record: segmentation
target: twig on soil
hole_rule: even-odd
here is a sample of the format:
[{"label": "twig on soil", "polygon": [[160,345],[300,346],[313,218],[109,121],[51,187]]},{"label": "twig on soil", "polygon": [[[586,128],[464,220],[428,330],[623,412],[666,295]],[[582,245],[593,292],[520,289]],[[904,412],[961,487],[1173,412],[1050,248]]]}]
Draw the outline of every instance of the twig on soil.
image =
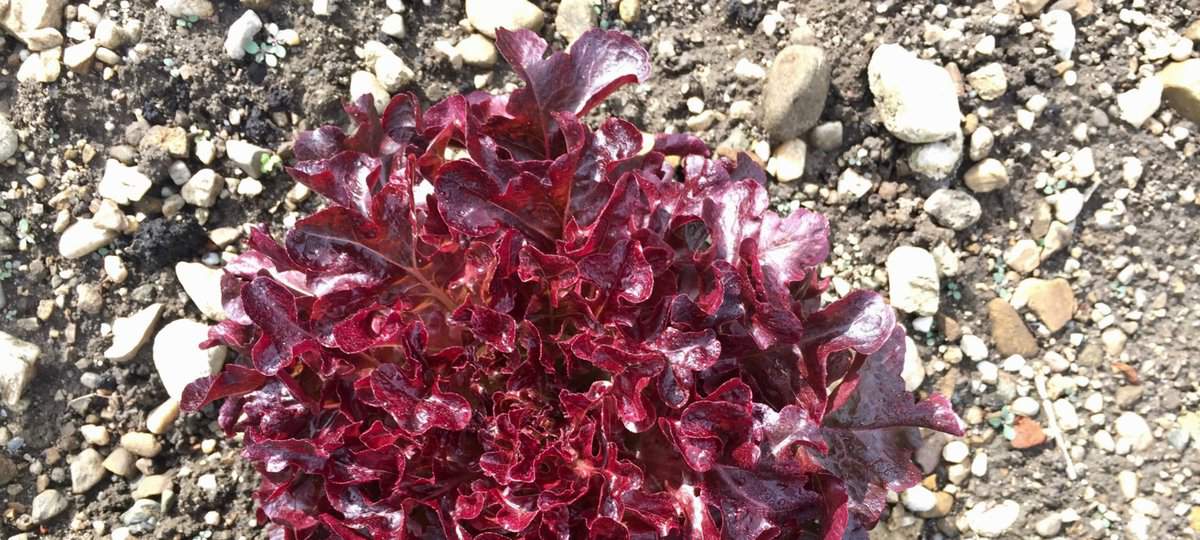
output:
[{"label": "twig on soil", "polygon": [[1075,480],[1077,476],[1067,443],[1061,429],[1059,428],[1056,415],[1054,411],[1053,404],[1049,398],[1046,388],[1046,377],[1040,374],[1035,377],[1035,386],[1039,395],[1042,400],[1042,409],[1046,412],[1050,429],[1051,429],[1054,435],[1055,442],[1062,452],[1065,462],[1066,471],[1069,479]]},{"label": "twig on soil", "polygon": [[94,392],[87,394],[74,398],[68,402],[68,406],[76,402],[84,400],[89,398],[96,397],[107,399],[110,399],[112,396],[105,395]]}]

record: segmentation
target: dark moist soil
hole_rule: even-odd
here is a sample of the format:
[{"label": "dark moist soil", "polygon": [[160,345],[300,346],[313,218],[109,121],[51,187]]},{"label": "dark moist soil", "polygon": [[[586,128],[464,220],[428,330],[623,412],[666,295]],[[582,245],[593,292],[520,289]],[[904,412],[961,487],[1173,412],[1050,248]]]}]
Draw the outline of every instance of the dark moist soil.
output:
[{"label": "dark moist soil", "polygon": [[[17,476],[1,492],[0,535],[27,531],[46,538],[101,538],[91,524],[103,523],[110,532],[132,503],[130,481],[110,476],[87,494],[71,494],[66,458],[81,450],[80,424],[101,423],[114,435],[145,429],[145,416],[167,397],[153,368],[148,344],[133,361],[114,366],[102,359],[109,340],[100,327],[153,301],[167,306],[162,319],[201,318],[174,278],[173,263],[216,251],[205,231],[253,222],[280,231],[292,182],[279,173],[263,179],[262,195],[220,199],[200,226],[190,207],[174,220],[160,217],[162,187],[174,187],[163,165],[146,169],[156,156],[139,156],[144,171],[155,179],[140,232],[113,245],[127,262],[131,277],[120,286],[104,281],[100,252],[73,262],[58,258],[52,225],[59,210],[86,215],[106,158],[136,143],[139,122],[206,130],[222,141],[237,136],[288,155],[288,143],[297,131],[342,119],[340,108],[351,72],[362,67],[353,49],[374,38],[389,44],[418,74],[409,87],[426,105],[454,93],[474,91],[472,68],[455,69],[433,52],[435,40],[464,38],[462,0],[406,1],[408,37],[397,41],[377,31],[388,10],[381,0],[343,0],[333,17],[315,18],[309,1],[276,1],[258,12],[264,21],[298,30],[302,40],[275,69],[228,59],[221,48],[226,29],[245,9],[233,0],[218,0],[216,17],[183,28],[150,0],[134,0],[116,9],[122,19],[138,18],[144,29],[137,60],[117,68],[113,80],[67,74],[49,86],[0,78],[0,101],[23,132],[28,166],[2,168],[15,188],[0,199],[0,225],[15,238],[20,220],[28,220],[28,250],[0,252],[4,305],[0,328],[43,348],[38,375],[26,392],[28,407],[0,416]],[[875,45],[897,41],[917,50],[934,2],[798,2],[782,12],[781,33],[769,37],[757,27],[776,4],[758,1],[644,0],[639,21],[627,26],[617,18],[615,2],[605,2],[600,21],[634,35],[654,56],[654,76],[645,86],[621,91],[596,114],[625,116],[648,132],[685,131],[687,97],[701,97],[710,109],[725,111],[736,100],[758,101],[761,85],[734,78],[734,64],[743,57],[765,66],[788,41],[799,15],[835,61],[833,85],[822,119],[843,122],[846,142],[834,153],[810,149],[804,182],[832,192],[842,171],[849,166],[876,182],[877,190],[851,206],[803,194],[803,183],[771,186],[773,201],[783,207],[797,200],[828,215],[845,263],[879,266],[897,244],[931,247],[943,241],[964,251],[959,300],[943,295],[942,312],[981,333],[987,329],[983,305],[997,294],[991,263],[1023,231],[1042,196],[1033,186],[1036,173],[1055,169],[1041,152],[1077,149],[1068,127],[1086,121],[1095,128],[1090,140],[1103,181],[1081,218],[1081,231],[1070,248],[1089,275],[1073,282],[1083,322],[1097,302],[1122,306],[1128,298],[1108,263],[1123,255],[1147,267],[1138,285],[1152,298],[1165,292],[1171,311],[1200,304],[1194,243],[1200,232],[1197,208],[1173,207],[1177,191],[1196,180],[1195,143],[1171,151],[1146,130],[1136,130],[1112,117],[1102,127],[1093,120],[1113,108],[1113,99],[1100,96],[1095,85],[1108,81],[1119,93],[1132,86],[1127,70],[1138,54],[1128,27],[1117,21],[1116,6],[1076,22],[1079,84],[1065,87],[1040,37],[980,24],[992,11],[991,2],[950,2],[950,17],[969,20],[962,43],[973,44],[985,31],[997,37],[997,60],[1009,74],[1009,92],[987,106],[1007,122],[1030,95],[1041,93],[1052,103],[1033,129],[998,138],[992,156],[1009,161],[1010,188],[978,197],[985,210],[981,222],[961,234],[934,226],[916,201],[941,186],[904,177],[902,160],[909,148],[888,135],[875,114],[866,81],[866,64]],[[238,457],[238,443],[223,439],[211,408],[184,416],[164,438],[165,450],[144,467],[176,476],[174,505],[144,538],[261,538],[251,497],[258,478]],[[971,442],[991,455],[990,475],[961,494],[955,513],[966,501],[1016,499],[1024,516],[1039,516],[1070,505],[1085,517],[1063,531],[1069,537],[1100,538],[1082,508],[1117,503],[1116,473],[1131,467],[1128,459],[1090,449],[1084,480],[1068,481],[1062,473],[1059,450],[1052,445],[1018,452],[998,436]],[[1193,316],[1169,317],[1141,327],[1126,349],[1133,358],[1154,358],[1153,369],[1140,373],[1148,391],[1131,408],[1149,419],[1199,408],[1195,365],[1198,331]],[[1141,184],[1126,201],[1136,232],[1088,227],[1090,216],[1121,187],[1120,157],[1138,156],[1147,168]],[[1140,469],[1144,485],[1197,469],[1196,453],[1172,449],[1159,438]],[[931,537],[951,531],[955,512],[943,520],[915,520],[898,507],[872,535],[879,538]],[[986,402],[967,389],[968,363],[928,377],[921,391],[952,390],[957,411]],[[712,144],[744,149],[764,135],[754,123],[722,118],[700,136]],[[29,527],[26,505],[47,484],[69,495],[71,508],[47,525]],[[1184,518],[1172,514],[1175,497],[1154,495],[1164,514],[1151,525],[1150,538],[1176,538],[1189,534]],[[1197,16],[1185,1],[1149,0],[1143,10],[1180,29]],[[96,315],[74,309],[74,285],[103,282],[105,302]],[[1079,369],[1106,389],[1125,384],[1119,375],[1100,362]],[[68,299],[43,322],[34,317],[40,302],[61,295]],[[30,190],[22,179],[35,167],[50,180],[46,190]],[[211,497],[196,486],[201,474],[217,474],[219,490]],[[556,2],[540,2],[548,17],[542,36],[553,37]],[[1052,275],[1064,266],[1065,252],[1042,264],[1041,274]],[[228,176],[239,176],[220,150],[213,168]],[[498,65],[489,90],[517,80]],[[10,74],[16,72],[15,39],[3,44]],[[1033,536],[1033,517],[1009,531],[1015,538]],[[966,113],[982,105],[975,97],[962,96],[959,107]],[[220,441],[215,452],[206,456],[198,449],[205,438]],[[1089,342],[1098,342],[1094,325],[1076,324]],[[940,354],[935,343],[921,343],[926,361]],[[209,510],[222,516],[218,527],[203,524]],[[673,41],[676,55],[663,56],[659,44]],[[233,109],[242,110],[239,126],[228,122]],[[314,197],[299,207],[301,214],[319,204]],[[192,156],[186,163],[194,171],[205,166]],[[1092,502],[1079,504],[1088,488],[1095,491]],[[83,145],[96,152],[85,164]],[[963,74],[980,66],[957,65]]]}]

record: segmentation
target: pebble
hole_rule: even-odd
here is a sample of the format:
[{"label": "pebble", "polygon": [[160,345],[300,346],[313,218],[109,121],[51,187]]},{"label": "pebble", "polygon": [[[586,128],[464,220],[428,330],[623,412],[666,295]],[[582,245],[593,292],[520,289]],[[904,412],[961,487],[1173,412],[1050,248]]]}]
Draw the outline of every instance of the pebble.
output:
[{"label": "pebble", "polygon": [[223,271],[217,268],[211,268],[203,264],[184,261],[177,263],[175,267],[176,276],[188,296],[204,316],[212,320],[220,321],[226,318],[221,299],[221,279]]},{"label": "pebble", "polygon": [[909,143],[929,143],[947,139],[958,135],[961,113],[958,105],[956,86],[950,75],[944,68],[926,60],[919,59],[912,53],[897,44],[885,44],[875,50],[868,66],[869,86],[875,100],[875,104],[886,128],[895,136]]},{"label": "pebble", "polygon": [[963,178],[965,184],[975,193],[986,193],[1007,187],[1009,183],[1009,178],[1006,168],[1002,162],[993,158],[987,158],[976,164],[966,171]]},{"label": "pebble", "polygon": [[49,489],[38,494],[33,500],[31,506],[30,514],[34,523],[45,523],[65,511],[69,504],[68,500],[59,490]]},{"label": "pebble", "polygon": [[92,424],[80,425],[80,434],[86,443],[98,446],[107,446],[111,441],[110,435],[106,427]]},{"label": "pebble", "polygon": [[1154,439],[1150,426],[1142,416],[1132,412],[1125,412],[1118,417],[1115,423],[1115,428],[1117,435],[1117,445],[1121,446],[1123,442],[1127,444],[1135,451],[1143,451],[1150,447]]},{"label": "pebble", "polygon": [[873,184],[870,180],[852,169],[846,169],[839,177],[837,185],[837,191],[844,201],[855,201],[861,198],[871,191]]},{"label": "pebble", "polygon": [[40,29],[28,31],[19,37],[25,42],[28,49],[34,52],[38,52],[59,47],[63,44],[64,38],[61,32],[55,28],[38,28]]},{"label": "pebble", "polygon": [[960,340],[960,347],[963,353],[970,359],[978,362],[986,359],[989,355],[989,351],[987,346],[983,339],[971,334],[964,334]]},{"label": "pebble", "polygon": [[191,205],[203,208],[209,208],[215,204],[225,184],[225,178],[211,169],[206,168],[198,171],[194,174],[182,186],[180,193],[184,201]]},{"label": "pebble", "polygon": [[1058,427],[1065,432],[1070,432],[1080,428],[1080,421],[1076,409],[1072,403],[1064,398],[1056,400],[1052,404],[1057,420]]},{"label": "pebble", "polygon": [[1157,76],[1163,85],[1163,96],[1169,105],[1185,117],[1194,122],[1200,122],[1200,57],[1180,62],[1175,62],[1168,65],[1159,72]]},{"label": "pebble", "polygon": [[745,82],[753,82],[762,80],[767,77],[767,70],[756,63],[746,58],[740,58],[734,68],[734,76],[738,79]]},{"label": "pebble", "polygon": [[1113,357],[1119,356],[1124,350],[1128,339],[1127,335],[1118,327],[1111,327],[1104,330],[1101,334],[1101,341],[1108,356]]},{"label": "pebble", "polygon": [[377,112],[382,113],[390,100],[390,95],[387,90],[374,73],[360,70],[351,74],[349,88],[351,98],[357,100],[360,96],[369,95],[372,97],[373,103]]},{"label": "pebble", "polygon": [[842,122],[838,121],[832,121],[819,124],[810,131],[809,137],[809,141],[816,149],[824,151],[833,151],[838,149],[842,146],[844,137],[844,128]]},{"label": "pebble", "polygon": [[592,0],[562,0],[556,12],[555,23],[556,31],[565,38],[568,44],[572,43],[587,31],[597,27],[597,12],[594,7]]},{"label": "pebble", "polygon": [[253,178],[258,178],[264,172],[263,164],[272,155],[270,151],[248,142],[237,139],[226,140],[226,156],[246,174]]},{"label": "pebble", "polygon": [[1116,99],[1120,114],[1120,118],[1131,125],[1139,128],[1157,112],[1161,105],[1164,86],[1161,80],[1156,77],[1151,77],[1144,80],[1135,88],[1117,95]]},{"label": "pebble", "polygon": [[971,531],[985,537],[998,537],[1003,535],[1017,522],[1021,514],[1021,507],[1017,502],[1010,500],[1004,500],[997,504],[983,501],[972,508],[965,513],[966,522]]},{"label": "pebble", "polygon": [[118,476],[127,477],[133,472],[135,457],[130,451],[122,447],[118,447],[111,452],[105,459],[102,464],[105,469]]},{"label": "pebble", "polygon": [[61,74],[62,47],[56,47],[36,53],[30,54],[22,63],[17,72],[17,80],[21,82],[32,81],[43,83],[51,83],[57,80]]},{"label": "pebble", "polygon": [[908,510],[915,513],[927,512],[933,509],[936,504],[936,498],[933,492],[928,489],[921,484],[917,484],[901,493],[900,496],[901,501]]},{"label": "pebble", "polygon": [[1071,320],[1075,313],[1078,305],[1072,288],[1069,282],[1061,278],[1050,280],[1037,280],[1028,287],[1027,294],[1027,304],[1032,312],[1038,317],[1051,333],[1058,332]]},{"label": "pebble", "polygon": [[388,53],[378,56],[373,63],[374,74],[381,85],[390,93],[398,92],[415,78],[415,72],[398,56],[388,50]]},{"label": "pebble", "polygon": [[807,155],[807,145],[802,139],[793,139],[778,146],[775,150],[767,165],[767,172],[771,173],[780,182],[792,182],[803,176]]},{"label": "pebble", "polygon": [[455,45],[455,50],[461,58],[463,62],[469,65],[478,67],[489,68],[495,65],[498,59],[497,49],[491,40],[480,34],[473,34],[460,41]]},{"label": "pebble", "polygon": [[764,81],[761,99],[760,125],[776,140],[790,140],[801,136],[817,124],[829,93],[832,66],[823,48],[810,45],[790,45],[777,54]]},{"label": "pebble", "polygon": [[123,231],[128,227],[127,218],[115,201],[108,199],[103,199],[100,203],[99,207],[93,215],[92,220],[96,226],[119,233]]},{"label": "pebble", "polygon": [[975,455],[972,460],[970,468],[971,474],[976,477],[982,477],[986,476],[988,469],[988,454],[984,451],[980,450]]},{"label": "pebble", "polygon": [[168,431],[180,414],[180,402],[175,399],[168,399],[150,412],[147,416],[146,424],[149,432],[153,434],[160,435],[164,434]]},{"label": "pebble", "polygon": [[542,10],[532,3],[526,0],[466,0],[465,7],[467,18],[473,28],[490,38],[496,38],[496,28],[504,28],[509,30],[526,29],[536,31],[540,30],[544,23],[545,14]]},{"label": "pebble", "polygon": [[17,132],[7,117],[0,115],[0,162],[6,161],[11,158],[17,153],[19,146],[19,137]]},{"label": "pebble", "polygon": [[406,25],[403,16],[397,13],[393,13],[385,17],[381,25],[381,32],[396,39],[403,39],[406,35]]},{"label": "pebble", "polygon": [[924,204],[924,211],[929,214],[938,224],[956,231],[962,231],[972,226],[980,219],[982,212],[981,206],[977,200],[965,191],[943,188],[937,190],[928,197]]},{"label": "pebble", "polygon": [[1004,262],[1011,269],[1022,274],[1029,274],[1039,266],[1041,249],[1035,240],[1029,239],[1022,239],[1017,242],[1007,250],[1004,255]]},{"label": "pebble", "polygon": [[906,345],[904,362],[900,376],[905,384],[905,390],[909,392],[913,392],[920,387],[924,380],[926,375],[924,366],[921,359],[919,350],[915,342],[910,336],[906,336]]},{"label": "pebble", "polygon": [[1019,355],[1023,357],[1035,357],[1039,349],[1037,341],[1025,325],[1019,314],[1007,301],[1001,298],[997,298],[990,301],[987,305],[993,343],[1001,356]]},{"label": "pebble", "polygon": [[[104,18],[97,25],[95,31],[95,39],[100,48],[108,49],[111,52],[117,49],[123,45],[126,38],[123,30],[112,19]],[[97,53],[100,53],[98,48]]]},{"label": "pebble", "polygon": [[123,435],[120,439],[120,446],[135,456],[150,458],[157,456],[162,450],[162,445],[153,434],[140,432],[131,432]]},{"label": "pebble", "polygon": [[1059,513],[1055,512],[1048,515],[1035,523],[1035,532],[1040,536],[1048,538],[1056,536],[1060,533],[1063,524]]},{"label": "pebble", "polygon": [[1129,470],[1122,470],[1117,474],[1117,479],[1120,492],[1125,500],[1132,500],[1138,496],[1139,487],[1138,489],[1139,479],[1136,472]]},{"label": "pebble", "polygon": [[965,461],[969,454],[969,448],[966,443],[960,440],[952,440],[943,447],[942,452],[942,458],[949,463],[961,463]]},{"label": "pebble", "polygon": [[1152,517],[1158,517],[1161,515],[1161,511],[1157,503],[1150,499],[1143,497],[1138,497],[1130,501],[1130,507],[1133,512]]},{"label": "pebble", "polygon": [[992,62],[970,73],[965,77],[968,83],[982,100],[987,101],[998,99],[1007,91],[1008,85],[1005,71],[1000,63]]},{"label": "pebble", "polygon": [[322,17],[327,17],[336,12],[338,6],[337,5],[336,0],[313,0],[312,8],[313,14]]},{"label": "pebble", "polygon": [[936,262],[931,254],[924,249],[911,246],[901,246],[894,249],[887,258],[886,266],[889,282],[889,294],[892,305],[903,312],[921,315],[933,315],[937,313],[939,301],[940,285]]},{"label": "pebble", "polygon": [[1070,60],[1076,42],[1076,31],[1070,13],[1063,10],[1055,9],[1041,15],[1039,22],[1043,31],[1048,34],[1048,44],[1061,60]]},{"label": "pebble", "polygon": [[1055,207],[1055,218],[1064,223],[1072,223],[1082,210],[1086,200],[1085,196],[1076,188],[1070,188],[1048,197],[1048,201]]},{"label": "pebble", "polygon": [[92,60],[94,59],[98,46],[96,41],[92,39],[88,39],[85,41],[65,48],[63,54],[63,63],[71,70],[78,73],[85,73],[90,69]]},{"label": "pebble", "polygon": [[145,194],[153,185],[153,181],[135,167],[127,166],[117,160],[109,158],[106,162],[104,173],[97,187],[97,194],[104,198],[110,199],[122,205],[126,205],[132,202],[140,201]]},{"label": "pebble", "polygon": [[105,472],[100,454],[94,449],[88,448],[78,454],[70,466],[70,472],[72,491],[77,494],[81,494],[87,492],[103,479]]},{"label": "pebble", "polygon": [[154,303],[127,317],[119,317],[112,323],[113,340],[112,344],[104,353],[105,358],[116,363],[124,363],[135,357],[138,352],[149,338],[163,311],[163,304]]},{"label": "pebble", "polygon": [[214,15],[214,5],[208,0],[158,0],[157,5],[163,9],[170,15],[177,18],[195,17],[204,18]]},{"label": "pebble", "polygon": [[208,376],[219,371],[224,362],[227,350],[225,346],[217,346],[206,349],[200,349],[199,345],[207,339],[209,327],[205,324],[187,319],[177,319],[164,326],[155,337],[153,348],[153,356],[154,364],[163,385],[171,397],[177,400],[181,398],[184,388],[194,380]]},{"label": "pebble", "polygon": [[224,51],[231,59],[240,60],[247,56],[246,47],[263,27],[263,23],[257,14],[252,10],[246,10],[236,21],[229,26],[224,43]]},{"label": "pebble", "polygon": [[1040,411],[1040,405],[1037,400],[1027,396],[1022,396],[1013,401],[1011,407],[1012,413],[1033,418],[1037,417]]},{"label": "pebble", "polygon": [[0,332],[0,401],[9,406],[13,406],[18,403],[25,389],[36,373],[36,367],[41,351],[38,346],[1,331]]},{"label": "pebble", "polygon": [[910,168],[913,172],[935,180],[947,178],[956,171],[961,161],[963,150],[963,137],[961,133],[943,141],[915,146],[910,153],[908,160]]},{"label": "pebble", "polygon": [[640,13],[640,0],[620,0],[618,7],[618,12],[621,20],[627,24],[631,24],[637,20]]},{"label": "pebble", "polygon": [[159,496],[166,490],[171,487],[171,477],[164,475],[148,475],[141,478],[138,482],[131,495],[135,499],[145,499]]},{"label": "pebble", "polygon": [[121,514],[121,521],[123,524],[131,527],[132,532],[148,532],[153,529],[154,524],[158,519],[161,513],[161,506],[159,502],[149,499],[137,499],[128,510]]},{"label": "pebble", "polygon": [[979,126],[971,135],[968,150],[968,156],[973,161],[978,161],[982,160],[988,156],[994,144],[995,136],[992,130],[986,126]]}]

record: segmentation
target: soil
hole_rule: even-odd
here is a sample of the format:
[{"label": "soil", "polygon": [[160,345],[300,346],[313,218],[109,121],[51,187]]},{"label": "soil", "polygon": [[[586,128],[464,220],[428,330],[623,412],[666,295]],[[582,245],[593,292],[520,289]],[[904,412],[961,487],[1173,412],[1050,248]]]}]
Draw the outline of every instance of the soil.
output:
[{"label": "soil", "polygon": [[[783,208],[801,204],[829,215],[835,249],[827,272],[855,286],[887,291],[883,262],[896,245],[948,245],[959,254],[962,268],[942,294],[940,313],[980,336],[990,335],[985,303],[1010,294],[1022,277],[1000,265],[1004,249],[1025,236],[1044,196],[1035,179],[1062,166],[1059,154],[1088,146],[1096,155],[1098,185],[1075,225],[1076,237],[1067,249],[1042,263],[1032,276],[1069,278],[1080,307],[1064,332],[1039,336],[1042,351],[1058,351],[1072,361],[1081,427],[1068,434],[1081,476],[1068,480],[1061,450],[1053,443],[1019,450],[987,422],[971,426],[966,441],[990,458],[987,475],[954,483],[933,449],[933,485],[956,496],[947,516],[921,520],[897,503],[872,535],[877,538],[958,537],[964,512],[983,501],[1015,500],[1022,513],[1005,537],[1033,537],[1038,520],[1071,507],[1082,519],[1065,524],[1060,534],[1072,538],[1127,537],[1128,503],[1120,494],[1117,473],[1133,469],[1141,478],[1141,494],[1162,508],[1150,521],[1147,538],[1196,537],[1188,516],[1200,504],[1196,444],[1175,446],[1166,439],[1184,414],[1200,409],[1200,329],[1193,306],[1200,305],[1200,206],[1180,202],[1180,191],[1197,186],[1197,126],[1162,108],[1157,117],[1188,132],[1174,144],[1118,120],[1114,95],[1137,85],[1138,29],[1119,20],[1128,3],[1180,32],[1200,16],[1200,6],[1175,0],[1095,1],[1094,12],[1076,19],[1075,85],[1066,85],[1042,32],[1020,33],[1021,14],[1009,25],[995,24],[996,1],[765,2],[761,0],[643,0],[640,17],[629,25],[618,19],[616,1],[602,2],[600,24],[631,33],[653,54],[655,72],[649,83],[619,92],[596,114],[625,116],[647,132],[687,131],[687,97],[700,97],[709,109],[726,113],[735,100],[759,101],[762,83],[736,78],[734,66],[742,57],[765,67],[782,47],[796,41],[816,42],[835,60],[830,94],[821,119],[844,125],[844,143],[832,153],[810,148],[803,180],[770,186],[774,204]],[[86,447],[77,429],[84,424],[106,425],[113,436],[145,429],[146,415],[168,397],[153,366],[149,345],[127,364],[104,361],[111,321],[156,301],[165,304],[163,320],[203,318],[174,277],[173,263],[219,256],[206,231],[262,223],[274,232],[320,204],[315,196],[298,205],[285,199],[294,183],[279,171],[262,179],[264,191],[253,197],[226,192],[208,212],[188,207],[175,219],[161,217],[165,192],[177,190],[167,173],[168,157],[136,150],[148,126],[179,126],[218,141],[217,171],[232,179],[243,175],[225,158],[221,141],[239,137],[288,156],[289,141],[300,130],[342,120],[340,108],[352,72],[365,66],[354,50],[370,40],[383,40],[417,72],[409,90],[427,104],[457,92],[473,92],[479,69],[454,67],[435,51],[434,41],[465,38],[463,1],[404,0],[408,37],[397,40],[379,33],[379,21],[391,11],[381,0],[343,0],[333,16],[314,16],[310,2],[275,0],[257,11],[264,21],[297,30],[302,39],[276,67],[228,58],[221,47],[228,27],[247,8],[234,0],[218,0],[216,16],[184,25],[147,0],[95,2],[116,21],[141,20],[142,36],[109,78],[67,72],[51,84],[15,81],[21,44],[8,36],[0,50],[8,60],[0,86],[0,106],[22,134],[21,153],[0,168],[6,180],[0,193],[0,228],[21,246],[0,250],[0,328],[43,349],[37,375],[19,406],[0,410],[0,440],[18,471],[10,482],[0,482],[0,536],[26,532],[37,538],[107,538],[131,504],[134,482],[111,475],[85,494],[71,494],[67,460]],[[921,200],[940,187],[959,186],[970,159],[944,182],[914,179],[903,160],[911,147],[891,136],[880,121],[867,82],[866,65],[875,46],[897,42],[966,74],[991,61],[1002,62],[1010,85],[1004,96],[988,103],[964,91],[959,106],[998,133],[991,156],[1006,162],[1012,185],[978,197],[984,216],[962,233],[938,227],[922,209]],[[165,436],[163,453],[138,465],[142,472],[173,475],[174,498],[161,519],[137,535],[149,538],[264,538],[251,497],[258,478],[238,457],[238,443],[224,438],[210,409],[182,416]],[[100,252],[72,261],[58,256],[55,223],[61,212],[78,219],[93,213],[105,159],[131,153],[157,186],[129,212],[142,220],[139,230]],[[942,333],[910,331],[917,339],[927,375],[919,393],[947,392],[961,416],[976,406],[986,415],[1001,412],[1012,399],[997,387],[980,386],[975,361],[942,362],[953,342]],[[1092,445],[1092,433],[1108,428],[1124,410],[1147,418],[1156,438],[1149,449],[1122,456]],[[767,137],[755,122],[723,115],[699,136],[713,144],[742,150]],[[1123,352],[1105,354],[1092,312],[1100,303],[1112,307],[1129,339]],[[49,486],[69,495],[69,509],[46,524],[32,525],[27,508],[34,496]],[[876,189],[856,203],[838,202],[836,180],[849,167],[873,181]],[[1031,131],[1016,127],[1016,112],[1036,93],[1050,101]],[[101,254],[121,254],[131,274],[122,285],[105,279]],[[77,284],[102,285],[103,307],[92,314],[78,307]],[[1098,227],[1094,214],[1120,197],[1128,210],[1116,228]],[[1132,190],[1122,179],[1122,158],[1140,158],[1146,172]],[[962,53],[987,33],[997,38],[991,59]],[[963,39],[927,43],[930,26],[949,28],[954,20]],[[558,2],[546,1],[543,35],[562,48],[553,23]],[[517,80],[501,62],[486,89],[498,92]],[[1105,408],[1095,416],[1080,406],[1091,391],[1104,395]],[[1136,371],[1140,393],[1113,364],[1119,361]],[[1031,383],[1005,371],[1008,387],[1028,392]],[[216,474],[218,490],[207,493],[196,481],[203,475]],[[25,179],[39,172],[50,184],[39,191]],[[1085,143],[1071,136],[1080,122],[1089,126]],[[1140,267],[1128,281],[1117,277],[1129,264]],[[205,166],[194,155],[185,160],[192,172]],[[200,450],[205,439],[219,441],[211,454]],[[204,523],[212,510],[220,516],[219,526]],[[779,26],[773,36],[762,29],[773,20]],[[1060,0],[1068,8],[1092,0]]]}]

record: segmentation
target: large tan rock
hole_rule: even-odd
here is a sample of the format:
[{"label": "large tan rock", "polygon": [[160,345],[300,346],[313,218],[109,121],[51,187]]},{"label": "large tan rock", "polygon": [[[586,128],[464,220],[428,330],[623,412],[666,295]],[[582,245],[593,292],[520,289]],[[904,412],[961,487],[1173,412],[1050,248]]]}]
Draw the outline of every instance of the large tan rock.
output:
[{"label": "large tan rock", "polygon": [[1200,59],[1195,58],[1182,62],[1175,62],[1170,64],[1160,72],[1157,76],[1163,84],[1163,96],[1168,104],[1185,117],[1194,122],[1200,122]]}]

